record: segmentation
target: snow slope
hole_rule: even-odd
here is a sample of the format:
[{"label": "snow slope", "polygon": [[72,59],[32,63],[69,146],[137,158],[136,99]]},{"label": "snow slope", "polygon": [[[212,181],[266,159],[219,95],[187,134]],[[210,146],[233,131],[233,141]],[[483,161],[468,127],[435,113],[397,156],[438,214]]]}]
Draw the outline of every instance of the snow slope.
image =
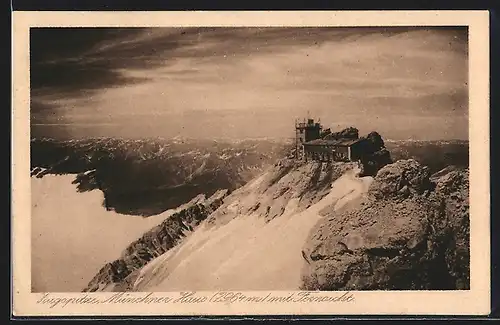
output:
[{"label": "snow slope", "polygon": [[75,175],[46,175],[42,178],[31,177],[32,212],[32,291],[37,292],[45,291],[60,292],[80,291],[104,264],[117,258],[128,244],[139,237],[146,231],[160,223],[171,214],[172,210],[147,218],[122,215],[102,208],[103,194],[98,190],[88,192],[78,193],[75,185],[70,183],[75,179]]},{"label": "snow slope", "polygon": [[[322,216],[321,210],[340,209],[348,203],[353,203],[367,191],[372,179],[371,177],[357,178],[358,170],[350,170],[334,182],[328,194],[305,210],[297,210],[299,198],[290,198],[283,214],[269,221],[253,213],[246,215],[238,215],[222,225],[212,226],[205,222],[189,237],[183,243],[147,264],[141,271],[132,290],[137,291],[221,290],[297,290],[300,285],[301,268],[306,262],[301,253],[309,232]],[[247,193],[257,188],[265,177],[260,177],[239,191],[232,194],[231,203],[226,209],[234,211],[241,211],[237,205],[249,198]]]}]

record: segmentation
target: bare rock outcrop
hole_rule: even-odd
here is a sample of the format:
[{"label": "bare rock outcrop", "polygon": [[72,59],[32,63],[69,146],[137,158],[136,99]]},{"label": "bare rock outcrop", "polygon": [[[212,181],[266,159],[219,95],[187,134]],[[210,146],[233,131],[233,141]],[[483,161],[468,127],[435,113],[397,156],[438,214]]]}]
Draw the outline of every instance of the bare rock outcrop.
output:
[{"label": "bare rock outcrop", "polygon": [[378,132],[373,131],[363,138],[367,140],[362,143],[363,147],[362,150],[363,154],[361,158],[362,169],[361,174],[363,176],[372,176],[376,175],[379,170],[386,165],[392,163],[392,159],[390,153],[386,148],[383,140],[381,136]]},{"label": "bare rock outcrop", "polygon": [[379,170],[370,189],[370,195],[373,195],[375,198],[380,199],[396,197],[405,198],[413,194],[421,194],[432,189],[433,185],[429,179],[430,175],[429,170],[426,166],[422,166],[415,160],[411,159],[409,160],[401,160],[386,166]]},{"label": "bare rock outcrop", "polygon": [[312,161],[308,162],[300,161],[291,158],[280,160],[258,179],[233,192],[238,195],[232,196],[212,215],[208,218],[207,222],[212,225],[216,224],[220,225],[230,221],[237,216],[255,214],[269,221],[284,214],[288,207],[293,208],[295,212],[303,211],[320,200],[330,192],[332,183],[347,171],[358,168],[358,163],[332,162],[324,162]]},{"label": "bare rock outcrop", "polygon": [[357,139],[359,136],[359,131],[357,128],[353,127],[349,127],[337,132],[331,132],[330,129],[326,129],[323,134],[324,136],[323,138],[327,140],[344,139]]},{"label": "bare rock outcrop", "polygon": [[469,276],[469,233],[468,170],[455,170],[445,171],[433,178],[425,167],[413,160],[404,160],[385,166],[376,175],[367,196],[356,206],[341,212],[332,212],[315,226],[304,248],[304,253],[312,263],[304,265],[302,280],[302,290],[433,290],[468,289],[470,285]]},{"label": "bare rock outcrop", "polygon": [[470,279],[470,254],[469,250],[470,236],[469,230],[470,225],[469,212],[469,169],[461,170],[455,169],[437,179],[435,191],[433,199],[440,205],[440,209],[444,210],[444,218],[439,219],[435,224],[436,231],[440,232],[447,239],[448,244],[445,249],[445,259],[449,273],[456,281],[456,288],[468,288]]}]

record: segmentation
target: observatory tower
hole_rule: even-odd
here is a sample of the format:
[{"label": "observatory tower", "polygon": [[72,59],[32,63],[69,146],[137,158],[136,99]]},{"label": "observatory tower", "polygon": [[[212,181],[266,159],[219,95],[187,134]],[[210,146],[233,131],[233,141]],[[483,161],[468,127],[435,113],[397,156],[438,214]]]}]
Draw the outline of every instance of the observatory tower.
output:
[{"label": "observatory tower", "polygon": [[314,122],[314,119],[309,118],[301,122],[295,121],[296,135],[296,149],[295,154],[296,158],[302,158],[304,154],[303,149],[303,143],[311,141],[320,138],[321,129],[322,129],[320,122]]}]

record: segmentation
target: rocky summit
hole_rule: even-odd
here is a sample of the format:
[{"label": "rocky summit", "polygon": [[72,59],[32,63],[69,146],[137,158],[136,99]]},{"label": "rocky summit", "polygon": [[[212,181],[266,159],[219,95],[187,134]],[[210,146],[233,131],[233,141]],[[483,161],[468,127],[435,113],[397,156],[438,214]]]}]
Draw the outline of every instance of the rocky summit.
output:
[{"label": "rocky summit", "polygon": [[363,164],[356,162],[332,162],[304,161],[284,157],[255,179],[232,192],[220,191],[207,199],[203,196],[197,197],[127,247],[120,258],[104,266],[83,291],[158,291],[181,290],[443,290],[469,289],[469,194],[468,169],[449,166],[431,175],[429,168],[412,159],[400,160],[388,164],[384,163],[374,176],[362,176]]},{"label": "rocky summit", "polygon": [[[249,184],[235,191],[226,199],[224,205],[206,220],[210,224],[221,224],[229,221],[239,216],[252,214],[269,221],[281,216],[293,206],[294,212],[301,212],[323,199],[331,190],[332,184],[345,173],[358,167],[356,163],[331,162],[325,163],[313,161],[308,163],[292,159],[282,159],[275,164],[265,173]],[[237,206],[236,212],[231,208]]]},{"label": "rocky summit", "polygon": [[302,290],[430,290],[469,289],[469,194],[468,169],[458,169],[450,168],[431,175],[426,167],[411,159],[398,161],[380,169],[370,187],[367,195],[349,209],[342,211],[329,213],[313,229],[304,247],[304,256],[311,262],[305,263],[302,272]]}]

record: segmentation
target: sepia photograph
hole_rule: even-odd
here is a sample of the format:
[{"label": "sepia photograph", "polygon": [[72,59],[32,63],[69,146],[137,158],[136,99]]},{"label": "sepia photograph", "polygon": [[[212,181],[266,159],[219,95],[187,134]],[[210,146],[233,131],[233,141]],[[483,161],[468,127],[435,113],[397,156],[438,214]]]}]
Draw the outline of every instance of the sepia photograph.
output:
[{"label": "sepia photograph", "polygon": [[467,28],[323,28],[33,28],[30,35],[31,85],[32,291],[131,291],[236,290],[410,290],[461,290],[469,288],[468,103]]},{"label": "sepia photograph", "polygon": [[196,303],[195,292],[306,292],[296,302],[312,293],[417,291],[466,292],[471,290],[470,134],[470,28],[466,26],[414,26],[196,26],[148,27],[65,26],[29,28],[29,153],[23,158],[30,161],[29,237],[30,293],[44,294],[37,303],[49,302],[48,293],[120,293],[112,299],[122,299],[131,293],[180,292]]}]

